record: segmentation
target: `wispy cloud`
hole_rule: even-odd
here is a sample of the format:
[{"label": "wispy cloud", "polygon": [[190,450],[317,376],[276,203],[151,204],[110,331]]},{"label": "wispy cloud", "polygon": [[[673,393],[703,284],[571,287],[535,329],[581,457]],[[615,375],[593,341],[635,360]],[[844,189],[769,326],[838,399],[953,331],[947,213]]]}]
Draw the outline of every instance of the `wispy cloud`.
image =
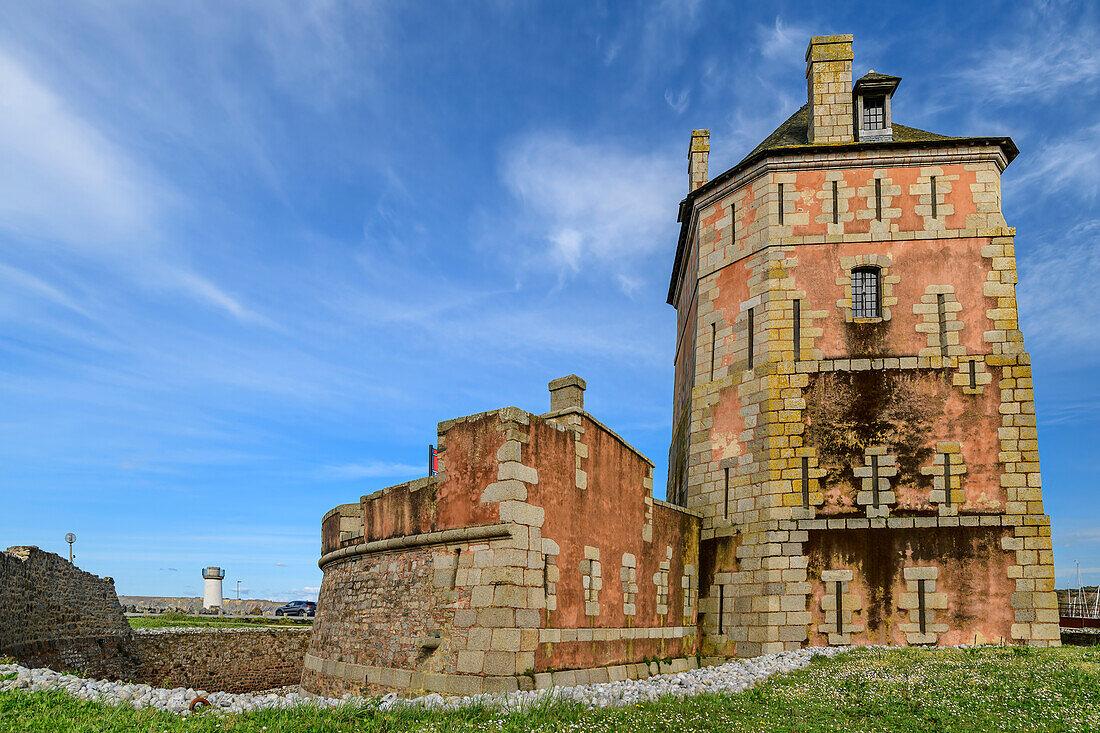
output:
[{"label": "wispy cloud", "polygon": [[1067,534],[1058,534],[1062,545],[1069,546],[1100,543],[1100,528],[1092,528],[1088,529],[1074,531]]},{"label": "wispy cloud", "polygon": [[95,317],[69,295],[38,277],[18,268],[0,262],[0,278],[6,281],[10,287],[44,299],[79,314],[87,319],[95,321]]},{"label": "wispy cloud", "polygon": [[192,296],[229,314],[242,323],[261,325],[268,328],[276,328],[275,324],[265,317],[247,308],[236,298],[227,293],[209,280],[193,272],[180,268],[172,268],[168,272],[185,292]]},{"label": "wispy cloud", "polygon": [[154,237],[155,225],[166,198],[170,196],[164,186],[147,174],[120,148],[79,115],[70,105],[12,56],[0,49],[0,87],[6,91],[0,97],[0,227],[37,240],[53,240],[78,249],[107,247],[112,249],[140,247]]},{"label": "wispy cloud", "polygon": [[613,275],[632,274],[640,260],[664,246],[674,234],[674,204],[684,192],[682,166],[664,156],[648,152],[634,152],[615,145],[579,142],[569,135],[558,133],[535,133],[512,143],[504,152],[502,176],[509,191],[522,204],[525,233],[535,241],[527,264],[534,266],[546,256],[558,269],[575,273],[584,268],[608,269]]},{"label": "wispy cloud", "polygon": [[958,78],[965,85],[968,97],[976,97],[1004,105],[1028,96],[1048,101],[1062,95],[1072,88],[1074,94],[1095,94],[1100,76],[1100,35],[1095,24],[1077,21],[1071,5],[1056,3],[1041,3],[1024,12],[1025,17],[1015,24],[1020,30],[1010,35],[998,35],[989,46],[984,46],[974,53],[974,61],[958,71]]},{"label": "wispy cloud", "polygon": [[[1021,278],[1017,287],[1022,324],[1032,349],[1078,363],[1084,360],[1091,362],[1100,350],[1100,303],[1091,295],[1100,279],[1100,219],[1091,219],[1080,223],[1041,244],[1030,247],[1020,262]],[[1072,407],[1062,417],[1068,418],[1075,413]],[[1073,267],[1067,267],[1066,262],[1073,262]]]},{"label": "wispy cloud", "polygon": [[279,600],[303,600],[316,599],[320,590],[320,586],[306,586],[299,588],[293,588],[276,595]]},{"label": "wispy cloud", "polygon": [[371,478],[415,477],[426,473],[426,463],[422,466],[414,466],[409,464],[393,463],[378,461],[368,461],[366,462],[327,466],[322,469],[322,475],[326,477],[351,480]]},{"label": "wispy cloud", "polygon": [[690,97],[690,88],[684,88],[677,92],[673,92],[670,88],[665,90],[664,97],[667,104],[679,115],[683,114],[689,105]]},{"label": "wispy cloud", "polygon": [[783,20],[781,16],[777,16],[771,26],[758,25],[756,31],[757,38],[762,56],[772,63],[779,63],[786,67],[797,67],[802,65],[806,46],[810,38],[813,34],[810,28],[802,25],[791,25]]},{"label": "wispy cloud", "polygon": [[1100,123],[1074,131],[1071,135],[1044,140],[1037,151],[1023,162],[1027,167],[1011,181],[1012,190],[1026,193],[1031,201],[1048,198],[1053,195],[1067,195],[1093,203],[1100,193]]}]

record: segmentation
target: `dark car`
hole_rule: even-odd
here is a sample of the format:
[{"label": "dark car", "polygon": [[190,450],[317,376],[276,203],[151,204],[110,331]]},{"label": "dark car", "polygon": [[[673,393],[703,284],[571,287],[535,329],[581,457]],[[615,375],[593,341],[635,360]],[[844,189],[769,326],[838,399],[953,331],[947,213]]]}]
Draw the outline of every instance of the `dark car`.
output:
[{"label": "dark car", "polygon": [[316,610],[316,603],[311,601],[293,601],[275,610],[275,616],[305,616],[314,617]]}]

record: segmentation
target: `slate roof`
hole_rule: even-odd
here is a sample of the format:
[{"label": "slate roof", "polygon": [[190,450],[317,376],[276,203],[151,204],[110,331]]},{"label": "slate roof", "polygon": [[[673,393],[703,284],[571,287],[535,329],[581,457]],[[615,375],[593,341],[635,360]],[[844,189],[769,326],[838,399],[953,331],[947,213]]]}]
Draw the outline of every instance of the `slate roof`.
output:
[{"label": "slate roof", "polygon": [[[746,156],[742,163],[752,158],[762,151],[775,149],[809,145],[808,136],[808,105],[804,105],[766,138],[752,151]],[[893,138],[894,142],[918,142],[959,139],[901,125],[892,123]]]},{"label": "slate roof", "polygon": [[[667,299],[669,305],[674,305],[675,289],[681,268],[694,199],[720,185],[762,158],[775,154],[792,154],[818,152],[835,152],[866,148],[884,148],[888,149],[936,146],[945,142],[963,145],[1000,145],[1010,163],[1019,151],[1010,137],[953,137],[892,123],[893,140],[887,141],[855,141],[847,143],[810,144],[808,138],[808,105],[804,105],[783,123],[737,164],[689,194],[681,201],[678,218],[681,228]],[[874,77],[898,78],[874,73]]]},{"label": "slate roof", "polygon": [[858,79],[855,84],[858,86],[861,82],[901,82],[901,77],[878,73],[871,71]]}]

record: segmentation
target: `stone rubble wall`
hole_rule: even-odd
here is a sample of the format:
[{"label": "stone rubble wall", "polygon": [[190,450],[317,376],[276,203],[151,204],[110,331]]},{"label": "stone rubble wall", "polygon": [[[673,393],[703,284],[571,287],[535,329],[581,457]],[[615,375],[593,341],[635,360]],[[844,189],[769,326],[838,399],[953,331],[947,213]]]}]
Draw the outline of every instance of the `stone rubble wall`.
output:
[{"label": "stone rubble wall", "polygon": [[234,628],[156,629],[132,631],[125,617],[111,578],[102,578],[81,570],[59,556],[33,547],[13,547],[0,555],[0,656],[11,656],[24,666],[111,680],[129,680],[157,686],[181,686],[210,691],[249,692],[299,683],[312,628]]},{"label": "stone rubble wall", "polygon": [[131,644],[132,655],[140,662],[137,681],[160,687],[186,687],[208,691],[220,691],[236,693],[264,690],[299,683],[311,632],[311,628],[265,628],[189,629],[179,628],[138,630],[133,633]]},{"label": "stone rubble wall", "polygon": [[128,678],[134,673],[134,662],[127,647],[130,630],[115,592],[113,579],[99,577],[81,570],[60,556],[32,546],[17,546],[0,553],[0,655],[11,656],[30,667],[43,667],[113,679]]},{"label": "stone rubble wall", "polygon": [[[171,597],[129,596],[121,595],[118,599],[125,611],[137,613],[147,612],[154,613],[175,612],[189,614],[199,614],[203,609],[203,599],[199,597]],[[270,616],[276,609],[285,605],[287,601],[278,601],[263,599],[238,599],[223,598],[221,612],[227,615],[257,615],[253,613],[259,608],[260,614]]]}]

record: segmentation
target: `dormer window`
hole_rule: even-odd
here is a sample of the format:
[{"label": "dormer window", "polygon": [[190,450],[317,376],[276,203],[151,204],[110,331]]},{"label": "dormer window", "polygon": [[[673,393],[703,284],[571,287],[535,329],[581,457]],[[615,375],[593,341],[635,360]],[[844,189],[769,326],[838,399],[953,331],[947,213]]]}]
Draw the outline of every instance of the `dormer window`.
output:
[{"label": "dormer window", "polygon": [[856,128],[855,133],[856,140],[866,142],[888,141],[893,139],[891,115],[891,98],[901,78],[877,73],[873,70],[855,82],[853,90]]},{"label": "dormer window", "polygon": [[885,103],[885,96],[864,97],[863,109],[862,130],[873,131],[884,130],[886,126]]}]

